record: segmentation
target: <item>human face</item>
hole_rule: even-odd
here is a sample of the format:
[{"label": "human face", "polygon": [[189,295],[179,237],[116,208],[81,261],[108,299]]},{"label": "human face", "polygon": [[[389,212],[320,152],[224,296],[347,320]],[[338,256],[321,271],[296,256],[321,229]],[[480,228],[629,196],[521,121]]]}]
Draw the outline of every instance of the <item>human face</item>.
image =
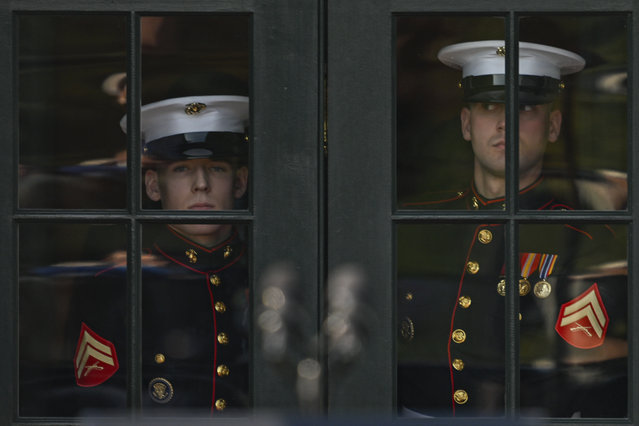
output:
[{"label": "human face", "polygon": [[[160,201],[163,209],[200,211],[215,210],[232,210],[234,205],[234,199],[239,198],[243,195],[246,189],[248,172],[244,166],[236,170],[227,162],[208,159],[192,159],[168,163],[146,173],[145,177],[146,193],[152,201]],[[173,228],[193,241],[209,247],[223,240],[230,232],[231,225],[215,224],[173,224]]]},{"label": "human face", "polygon": [[[461,112],[462,133],[465,140],[470,141],[475,155],[475,176],[481,178],[487,175],[503,179],[505,175],[505,105],[500,103],[472,103],[468,107],[464,107]],[[521,105],[519,115],[519,170],[520,186],[532,183],[541,173],[543,162],[543,156],[548,142],[555,142],[559,135],[561,124],[561,113],[557,110],[552,110],[549,104],[542,105]]]}]

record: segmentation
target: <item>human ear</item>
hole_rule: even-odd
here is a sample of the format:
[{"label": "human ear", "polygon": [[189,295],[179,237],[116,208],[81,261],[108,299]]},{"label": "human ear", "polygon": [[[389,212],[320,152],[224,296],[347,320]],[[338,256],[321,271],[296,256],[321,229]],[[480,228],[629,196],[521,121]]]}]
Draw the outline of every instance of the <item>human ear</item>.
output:
[{"label": "human ear", "polygon": [[235,174],[234,185],[234,197],[237,199],[241,198],[244,194],[246,192],[248,180],[248,168],[244,166],[237,169]]},{"label": "human ear", "polygon": [[562,113],[558,110],[554,110],[550,112],[549,118],[548,141],[552,143],[556,141],[559,137],[561,128],[562,118]]},{"label": "human ear", "polygon": [[153,201],[161,201],[161,192],[159,186],[159,179],[157,171],[153,170],[147,170],[145,174],[145,187],[147,196]]},{"label": "human ear", "polygon": [[464,140],[471,141],[470,121],[470,117],[471,113],[469,107],[463,107],[460,114],[461,124],[461,130]]}]

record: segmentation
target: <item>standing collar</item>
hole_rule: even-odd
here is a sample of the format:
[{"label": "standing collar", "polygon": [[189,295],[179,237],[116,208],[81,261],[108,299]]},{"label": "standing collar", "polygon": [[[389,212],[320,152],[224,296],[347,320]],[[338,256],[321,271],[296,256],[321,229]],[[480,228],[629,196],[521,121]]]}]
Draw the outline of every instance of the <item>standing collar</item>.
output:
[{"label": "standing collar", "polygon": [[[475,186],[474,179],[471,183],[471,191],[469,203],[469,209],[475,210],[486,209],[495,209],[506,210],[505,196],[492,199],[487,199],[480,195]],[[538,179],[530,185],[524,188],[519,191],[520,208],[527,209],[535,209],[544,208],[543,202],[537,206],[529,206],[531,199],[529,196],[536,192],[535,190],[540,188],[541,185],[544,180],[544,176],[540,175]],[[554,201],[550,195],[548,197],[548,203]]]},{"label": "standing collar", "polygon": [[153,246],[154,250],[172,262],[196,272],[205,274],[220,271],[239,261],[244,255],[246,249],[240,237],[236,228],[233,228],[231,235],[225,240],[213,247],[209,248],[198,244],[183,236],[167,225],[157,238]]}]

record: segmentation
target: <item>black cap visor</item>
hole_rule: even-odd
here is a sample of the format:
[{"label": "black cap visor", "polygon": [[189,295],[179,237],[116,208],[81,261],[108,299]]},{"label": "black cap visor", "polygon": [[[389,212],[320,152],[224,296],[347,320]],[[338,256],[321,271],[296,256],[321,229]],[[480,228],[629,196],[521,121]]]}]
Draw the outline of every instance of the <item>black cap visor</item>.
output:
[{"label": "black cap visor", "polygon": [[[484,75],[480,76],[471,76],[465,77],[462,81],[462,86],[464,93],[464,100],[467,102],[480,102],[501,103],[505,103],[505,75]],[[546,76],[519,75],[519,104],[532,105],[551,103],[556,99],[560,92],[561,83],[559,80]]]},{"label": "black cap visor", "polygon": [[208,132],[202,140],[194,141],[183,134],[172,135],[145,143],[143,154],[150,158],[160,160],[177,161],[191,159],[206,158],[223,160],[247,158],[248,150],[248,143],[245,138],[244,134],[229,132]]}]

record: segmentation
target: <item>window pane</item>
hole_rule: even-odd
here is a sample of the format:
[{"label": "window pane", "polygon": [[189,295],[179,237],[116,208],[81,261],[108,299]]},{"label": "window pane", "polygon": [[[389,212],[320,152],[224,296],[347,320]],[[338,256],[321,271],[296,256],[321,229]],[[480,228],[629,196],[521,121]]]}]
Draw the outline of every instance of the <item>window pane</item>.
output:
[{"label": "window pane", "polygon": [[[249,405],[248,378],[249,342],[248,258],[245,226],[214,224],[144,225],[145,246],[149,248],[143,257],[142,346],[142,404],[145,415],[162,415],[173,414],[207,416],[212,413],[223,414],[240,414]],[[225,232],[222,238],[209,244],[201,235],[219,233],[221,228]]]},{"label": "window pane", "polygon": [[[627,314],[626,227],[595,224],[531,224],[520,226],[520,263],[516,272],[520,279],[513,287],[520,294],[521,360],[521,409],[523,415],[539,417],[625,417],[627,413]],[[411,225],[402,224],[397,226],[398,314],[398,403],[400,415],[455,416],[501,416],[504,408],[504,313],[505,293],[504,230],[502,225],[450,224]]]},{"label": "window pane", "polygon": [[402,416],[502,416],[504,411],[504,299],[501,295],[504,259],[503,227],[494,225],[460,224],[434,224],[422,225],[402,224],[397,226],[398,312],[399,333],[398,342],[398,407]]},{"label": "window pane", "polygon": [[125,139],[116,124],[125,110],[117,99],[117,85],[113,85],[113,74],[126,69],[126,17],[113,15],[26,15],[18,16],[18,83],[20,160],[19,183],[19,208],[124,208],[126,200],[125,177]]},{"label": "window pane", "polygon": [[437,57],[441,49],[456,43],[479,40],[504,40],[504,19],[500,17],[457,16],[403,16],[397,18],[396,50],[397,54],[397,198],[398,208],[427,209],[465,209],[470,196],[473,165],[473,152],[470,143],[464,139],[460,126],[460,112],[464,104],[463,94],[459,86],[462,75],[460,71],[444,65]]},{"label": "window pane", "polygon": [[521,278],[526,277],[530,287],[529,292],[520,297],[521,322],[521,404],[523,413],[527,415],[562,417],[626,417],[628,413],[627,402],[628,347],[627,340],[628,325],[627,306],[627,228],[621,225],[613,227],[599,224],[543,225],[520,225]]},{"label": "window pane", "polygon": [[126,403],[126,347],[125,343],[126,297],[126,238],[123,225],[22,224],[19,229],[19,266],[20,270],[19,285],[19,363],[19,415],[24,416],[63,416],[88,415],[97,410],[104,413],[123,410]]},{"label": "window pane", "polygon": [[[627,99],[628,39],[627,16],[620,14],[592,15],[562,15],[525,16],[520,19],[520,40],[563,49],[580,56],[584,60],[583,70],[574,72],[561,71],[561,81],[563,88],[555,98],[547,101],[551,104],[550,120],[544,126],[549,135],[544,157],[540,159],[546,186],[568,205],[573,208],[606,210],[625,209],[627,198],[627,173],[628,104]],[[538,163],[533,145],[535,124],[541,121],[530,119],[531,113],[522,111],[520,115],[520,187],[530,184],[531,179],[527,177],[528,170]],[[569,67],[572,59],[562,54],[557,63],[561,67]],[[526,209],[537,209],[521,200],[520,207]],[[520,74],[524,74],[524,67],[520,61]],[[545,147],[539,146],[542,153]]]},{"label": "window pane", "polygon": [[[249,113],[248,89],[249,85],[249,49],[250,21],[248,15],[185,15],[179,16],[150,16],[141,18],[142,66],[141,140],[143,145],[143,180],[146,184],[143,199],[143,206],[177,210],[198,208],[220,210],[247,209],[248,156],[250,141],[248,133]],[[176,200],[175,190],[183,194],[192,193],[194,198]],[[177,161],[188,168],[177,173],[170,172]],[[177,174],[181,176],[178,189],[165,182],[176,182]],[[211,170],[224,165],[228,170],[221,172]]]}]

